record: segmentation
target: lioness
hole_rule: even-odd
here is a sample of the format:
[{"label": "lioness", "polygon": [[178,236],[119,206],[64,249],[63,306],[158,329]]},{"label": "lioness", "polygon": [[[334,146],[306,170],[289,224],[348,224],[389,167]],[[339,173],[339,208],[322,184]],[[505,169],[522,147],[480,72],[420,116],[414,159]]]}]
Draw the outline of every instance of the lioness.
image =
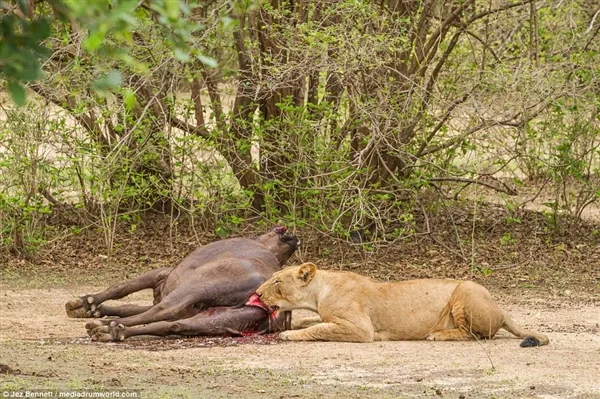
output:
[{"label": "lioness", "polygon": [[523,339],[521,347],[545,345],[549,343],[548,337],[538,332],[526,331],[515,323],[495,303],[487,289],[474,282],[445,279],[426,279],[386,283],[375,282],[370,278],[349,272],[318,270],[314,264],[306,263],[300,266],[287,268],[273,274],[271,278],[262,284],[246,304],[260,307],[271,313],[299,309],[307,309],[318,313],[319,317],[305,319],[292,323],[292,331],[281,332],[280,338],[286,340],[311,340],[365,342],[395,340],[463,340],[491,338],[502,328]]}]

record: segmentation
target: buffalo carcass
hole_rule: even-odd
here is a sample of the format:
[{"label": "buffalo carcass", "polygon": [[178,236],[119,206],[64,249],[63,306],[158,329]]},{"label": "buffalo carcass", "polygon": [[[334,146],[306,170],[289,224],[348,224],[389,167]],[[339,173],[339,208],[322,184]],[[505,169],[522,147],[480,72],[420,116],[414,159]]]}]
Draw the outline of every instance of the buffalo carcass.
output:
[{"label": "buffalo carcass", "polygon": [[[289,327],[291,316],[288,312],[271,318],[264,310],[251,306],[244,306],[247,300],[263,282],[282,267],[299,246],[300,242],[295,236],[287,234],[285,226],[277,226],[271,231],[256,238],[232,238],[211,243],[194,251],[174,268],[162,268],[153,270],[126,282],[113,285],[103,292],[91,295],[85,295],[67,302],[65,306],[68,316],[76,318],[114,316],[118,318],[94,320],[86,325],[88,333],[94,341],[121,341],[134,335],[154,335],[158,336],[175,335],[193,336],[204,335],[245,335],[275,332]],[[143,289],[154,289],[154,306],[142,306],[130,304],[112,306],[102,303],[108,300],[119,299]]]}]

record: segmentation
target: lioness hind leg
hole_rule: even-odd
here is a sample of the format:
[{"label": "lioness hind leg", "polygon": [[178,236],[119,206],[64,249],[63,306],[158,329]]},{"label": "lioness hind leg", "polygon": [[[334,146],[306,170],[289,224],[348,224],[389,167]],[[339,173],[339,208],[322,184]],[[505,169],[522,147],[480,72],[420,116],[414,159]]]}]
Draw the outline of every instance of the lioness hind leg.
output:
[{"label": "lioness hind leg", "polygon": [[457,341],[470,340],[474,338],[472,334],[469,331],[468,324],[463,307],[459,305],[454,305],[450,310],[455,328],[441,329],[432,331],[427,335],[426,339],[432,341]]},{"label": "lioness hind leg", "polygon": [[503,317],[502,312],[493,300],[487,290],[480,285],[469,281],[465,281],[457,286],[449,300],[448,306],[452,319],[453,328],[446,327],[446,329],[436,326],[433,330],[426,338],[430,340],[463,340],[487,338],[493,338],[503,323]]},{"label": "lioness hind leg", "polygon": [[431,332],[427,335],[426,339],[430,341],[464,341],[473,339],[473,337],[467,333],[459,329],[450,329],[448,330],[439,330]]}]

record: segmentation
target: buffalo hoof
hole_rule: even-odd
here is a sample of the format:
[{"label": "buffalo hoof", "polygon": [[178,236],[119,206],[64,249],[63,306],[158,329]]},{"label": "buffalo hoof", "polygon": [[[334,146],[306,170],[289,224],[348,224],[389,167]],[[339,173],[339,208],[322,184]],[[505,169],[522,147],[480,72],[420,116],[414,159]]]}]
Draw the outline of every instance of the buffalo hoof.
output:
[{"label": "buffalo hoof", "polygon": [[125,328],[122,324],[118,324],[115,322],[110,323],[112,324],[98,326],[89,333],[92,341],[102,342],[106,342],[123,341],[125,338],[124,332]]},{"label": "buffalo hoof", "polygon": [[66,312],[68,317],[75,318],[87,318],[94,317],[94,313],[98,313],[96,311],[97,307],[94,303],[94,298],[88,295],[84,295],[84,296],[70,300],[65,305]]},{"label": "buffalo hoof", "polygon": [[86,323],[85,327],[87,331],[88,335],[92,336],[91,335],[93,330],[94,330],[99,327],[105,326],[111,323],[114,320],[108,319],[102,319],[100,320],[96,320]]}]

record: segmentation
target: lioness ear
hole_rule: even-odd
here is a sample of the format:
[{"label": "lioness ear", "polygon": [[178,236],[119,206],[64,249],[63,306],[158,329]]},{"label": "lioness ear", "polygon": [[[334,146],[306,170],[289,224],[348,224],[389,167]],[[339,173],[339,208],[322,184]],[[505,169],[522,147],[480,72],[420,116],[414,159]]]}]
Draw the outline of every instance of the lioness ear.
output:
[{"label": "lioness ear", "polygon": [[300,266],[300,267],[298,271],[297,277],[304,282],[305,285],[309,283],[312,279],[314,276],[316,272],[316,266],[312,263],[305,263]]}]

